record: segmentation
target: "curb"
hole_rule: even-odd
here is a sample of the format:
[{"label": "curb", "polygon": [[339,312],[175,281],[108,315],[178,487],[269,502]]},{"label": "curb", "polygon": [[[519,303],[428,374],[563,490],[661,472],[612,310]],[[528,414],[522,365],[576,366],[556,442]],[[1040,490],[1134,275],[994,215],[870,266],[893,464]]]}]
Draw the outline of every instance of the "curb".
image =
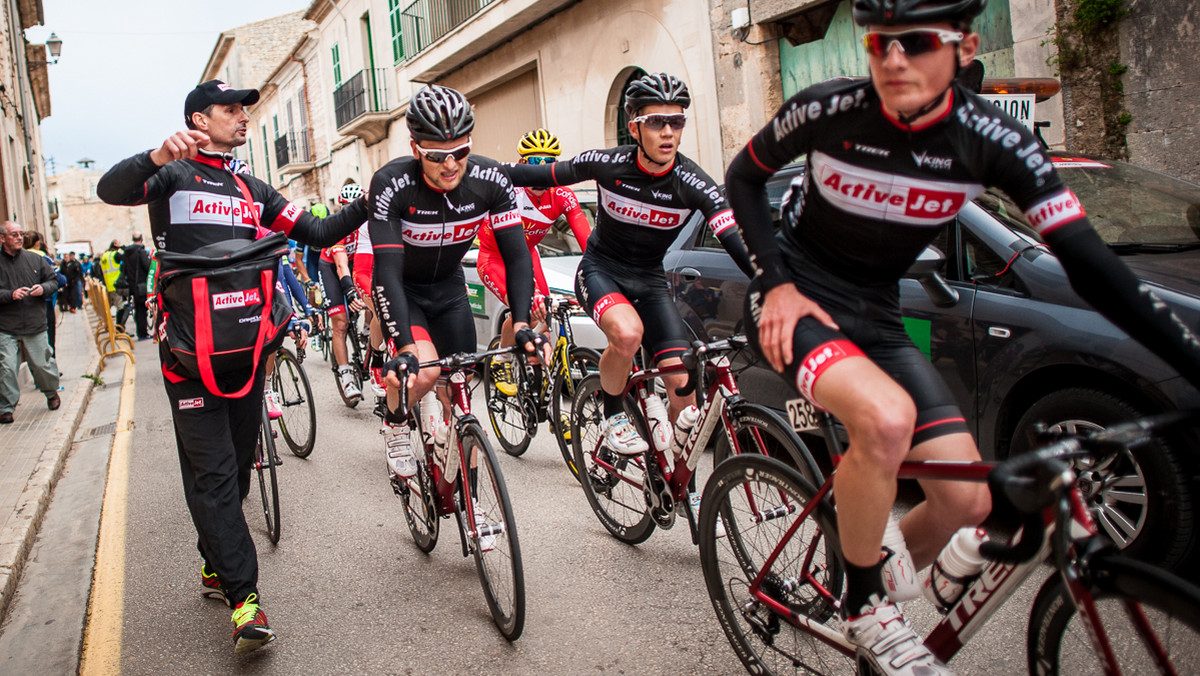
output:
[{"label": "curb", "polygon": [[[22,573],[27,557],[32,546],[66,458],[73,444],[78,427],[82,420],[95,383],[91,378],[81,378],[70,399],[64,402],[65,413],[55,426],[45,444],[35,469],[28,480],[9,525],[0,531],[0,620],[3,620]],[[99,368],[101,358],[96,354],[84,373],[95,374]]]}]

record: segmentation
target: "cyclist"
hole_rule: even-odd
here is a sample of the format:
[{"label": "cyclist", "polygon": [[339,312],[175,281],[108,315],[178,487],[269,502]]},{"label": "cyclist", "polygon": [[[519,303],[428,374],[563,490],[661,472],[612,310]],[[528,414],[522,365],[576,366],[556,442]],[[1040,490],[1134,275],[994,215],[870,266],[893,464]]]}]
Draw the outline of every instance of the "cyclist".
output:
[{"label": "cyclist", "polygon": [[[574,192],[568,187],[541,188],[525,187],[516,191],[526,242],[532,262],[536,295],[532,307],[532,318],[536,323],[544,320],[546,312],[543,297],[550,294],[536,247],[550,231],[558,218],[565,217],[581,249],[585,251],[591,228]],[[479,248],[477,267],[481,279],[487,287],[501,302],[508,305],[504,265],[500,258],[490,226],[485,226],[479,233]],[[524,135],[517,144],[521,164],[540,165],[553,163],[561,153],[560,143],[557,137],[547,130],[539,128]],[[493,378],[499,391],[508,396],[516,395],[517,387],[512,375],[511,355],[505,354],[493,361]],[[502,325],[500,347],[511,347],[514,343],[512,320],[509,316]]]},{"label": "cyclist", "polygon": [[[188,253],[207,245],[231,239],[253,240],[262,228],[286,232],[297,241],[331,246],[354,230],[366,216],[366,205],[361,199],[327,220],[318,219],[285,199],[269,185],[250,176],[234,177],[232,150],[246,143],[249,118],[244,108],[259,101],[258,90],[237,90],[213,79],[197,86],[186,98],[184,109],[187,129],[171,135],[159,147],[120,161],[99,180],[96,194],[107,203],[128,206],[147,204],[155,246],[160,250]],[[170,368],[175,362],[165,338],[159,342],[164,382],[172,412],[186,501],[199,537],[198,548],[203,558],[202,581],[206,592],[217,595],[233,608],[235,652],[242,653],[258,648],[276,637],[259,603],[257,555],[240,505],[250,489],[250,468],[261,423],[264,370],[258,369],[254,385],[241,399],[213,396],[201,381],[179,375]],[[217,377],[221,387],[248,380],[249,373],[239,372]],[[251,196],[246,200],[240,185],[244,183]],[[158,335],[164,336],[164,325],[160,322]]]},{"label": "cyclist", "polygon": [[422,419],[437,444],[445,441],[447,429],[446,419],[432,391],[439,373],[431,369],[418,372],[418,363],[458,352],[474,352],[476,337],[460,261],[482,226],[489,219],[509,276],[516,341],[533,353],[537,341],[528,324],[533,285],[531,265],[523,237],[513,189],[504,167],[490,158],[469,155],[475,118],[465,97],[455,89],[429,84],[413,95],[406,117],[412,156],[394,159],[375,173],[370,186],[369,230],[376,264],[373,280],[376,303],[386,335],[397,354],[384,367],[388,388],[388,410],[383,429],[392,479],[411,477],[416,472],[406,411],[397,412],[400,386],[408,387],[410,402],[419,400]]},{"label": "cyclist", "polygon": [[[386,360],[386,349],[383,331],[375,307],[371,290],[374,265],[374,257],[368,223],[364,222],[355,233],[356,243],[352,260],[353,280],[366,308],[367,334],[369,349],[368,365],[370,369],[372,393],[379,399],[386,396],[386,385],[383,378],[382,368]],[[364,194],[362,187],[357,184],[348,184],[342,188],[343,196],[355,196]]]},{"label": "cyclist", "polygon": [[[979,459],[979,453],[949,389],[904,332],[898,304],[898,279],[940,229],[988,185],[1008,192],[1062,262],[1076,291],[1113,321],[1176,366],[1192,383],[1200,383],[1200,345],[1186,327],[1101,243],[1074,194],[1062,184],[1036,139],[1024,126],[953,80],[976,54],[980,38],[970,27],[987,0],[854,0],[853,18],[866,32],[870,79],[822,82],[794,95],[734,159],[727,174],[727,191],[758,271],[747,293],[747,326],[762,355],[809,400],[839,417],[850,440],[834,482],[840,538],[847,569],[843,632],[858,648],[858,658],[886,674],[931,674],[947,672],[913,632],[894,601],[919,594],[914,584],[890,596],[883,578],[915,580],[915,571],[932,563],[956,529],[977,525],[990,511],[990,495],[982,484],[922,481],[926,499],[900,522],[906,545],[883,552],[881,542],[896,493],[896,471],[902,460]],[[807,173],[784,207],[782,232],[774,237],[765,183],[772,174],[799,155],[808,155]]]},{"label": "cyclist", "polygon": [[[616,453],[636,456],[649,448],[625,415],[621,396],[639,345],[660,365],[677,363],[689,344],[689,332],[672,301],[662,265],[666,250],[694,211],[700,211],[726,250],[749,276],[752,268],[719,185],[696,164],[677,150],[691,96],[685,83],[672,75],[660,73],[646,75],[630,83],[625,93],[628,128],[637,143],[605,150],[589,150],[567,161],[544,165],[521,164],[509,167],[515,183],[522,186],[554,186],[594,179],[599,187],[599,212],[576,276],[576,294],[609,340],[600,362],[605,419],[602,425],[606,446]],[[671,420],[694,401],[694,394],[682,397],[675,390],[686,383],[686,375],[665,376]],[[670,421],[652,431],[666,442],[671,438]]]},{"label": "cyclist", "polygon": [[[318,268],[332,334],[332,350],[343,396],[351,406],[361,400],[362,394],[355,380],[353,368],[350,364],[346,339],[350,313],[362,311],[364,304],[351,276],[350,258],[353,254],[355,245],[355,233],[352,233],[343,240],[321,252]],[[353,191],[341,190],[338,199],[339,204],[347,204],[363,196],[360,185],[355,196]]]}]

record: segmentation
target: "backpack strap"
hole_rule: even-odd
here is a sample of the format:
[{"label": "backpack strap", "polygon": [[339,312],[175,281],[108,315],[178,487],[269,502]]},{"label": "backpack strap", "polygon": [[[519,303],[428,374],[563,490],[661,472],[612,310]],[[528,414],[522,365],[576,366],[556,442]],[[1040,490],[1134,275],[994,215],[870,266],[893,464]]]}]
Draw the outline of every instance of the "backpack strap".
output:
[{"label": "backpack strap", "polygon": [[254,199],[244,181],[236,174],[231,174],[236,184],[239,188],[245,201],[250,209],[253,222],[256,227],[256,234],[255,239],[261,239],[273,232],[262,225],[260,219],[259,214],[255,207]]},{"label": "backpack strap", "polygon": [[201,276],[192,280],[193,300],[195,304],[196,340],[196,357],[202,380],[209,392],[227,398],[240,398],[246,395],[253,385],[261,359],[261,353],[269,331],[274,328],[270,322],[274,298],[274,270],[264,270],[261,274],[261,284],[263,304],[263,311],[259,324],[259,329],[253,348],[254,352],[253,367],[248,381],[235,392],[223,392],[216,381],[211,359],[214,350],[213,327],[209,299],[207,278]]}]

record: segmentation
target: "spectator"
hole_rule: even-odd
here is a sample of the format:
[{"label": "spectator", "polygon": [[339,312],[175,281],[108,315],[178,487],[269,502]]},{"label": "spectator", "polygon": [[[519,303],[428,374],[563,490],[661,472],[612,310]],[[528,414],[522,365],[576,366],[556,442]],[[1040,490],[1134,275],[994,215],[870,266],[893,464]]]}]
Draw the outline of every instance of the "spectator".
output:
[{"label": "spectator", "polygon": [[130,311],[130,304],[134,313],[138,340],[145,340],[151,338],[147,327],[146,288],[146,279],[150,266],[150,257],[143,244],[143,234],[135,231],[132,238],[132,243],[124,248],[120,256],[121,264],[121,273],[126,280],[131,296],[130,303],[126,305],[120,318],[120,324],[125,325]]},{"label": "spectator", "polygon": [[[36,231],[29,231],[24,234],[24,248],[28,251],[41,255],[54,269],[54,260],[47,252],[43,235]],[[58,292],[46,296],[46,307],[48,343],[53,351],[55,349],[56,333],[55,303]],[[60,273],[56,272],[56,280],[60,290],[65,288],[65,277]]]},{"label": "spectator", "polygon": [[13,413],[20,396],[17,374],[22,344],[34,381],[46,397],[49,410],[57,410],[62,402],[58,393],[59,372],[47,339],[47,325],[43,299],[58,290],[57,278],[52,267],[42,256],[23,250],[23,234],[19,224],[7,220],[0,228],[3,240],[0,256],[0,424],[11,424],[14,420]]},{"label": "spectator", "polygon": [[82,290],[85,273],[81,264],[75,257],[75,253],[69,251],[60,265],[60,272],[67,278],[67,305],[72,313],[76,312],[82,305]]},{"label": "spectator", "polygon": [[[117,311],[119,317],[120,315],[122,299],[128,295],[128,288],[118,289],[116,285],[120,275],[120,262],[121,246],[118,239],[114,239],[107,250],[99,257],[98,266],[100,270],[99,278],[104,282],[108,297],[110,308]],[[94,276],[96,267],[94,264],[93,269]]]}]

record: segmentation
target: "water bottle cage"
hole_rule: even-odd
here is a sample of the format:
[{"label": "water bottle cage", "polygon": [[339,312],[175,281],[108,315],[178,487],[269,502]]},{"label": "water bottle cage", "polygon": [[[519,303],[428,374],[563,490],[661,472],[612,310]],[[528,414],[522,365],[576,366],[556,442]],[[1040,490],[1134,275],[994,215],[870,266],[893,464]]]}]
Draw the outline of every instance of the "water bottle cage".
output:
[{"label": "water bottle cage", "polygon": [[[948,611],[962,596],[970,585],[978,578],[979,574],[963,577],[951,575],[945,570],[940,561],[935,561],[930,574],[931,580],[930,588],[940,608]],[[954,584],[959,585],[960,595],[954,599],[947,599],[943,597],[935,583],[939,577]]]}]

